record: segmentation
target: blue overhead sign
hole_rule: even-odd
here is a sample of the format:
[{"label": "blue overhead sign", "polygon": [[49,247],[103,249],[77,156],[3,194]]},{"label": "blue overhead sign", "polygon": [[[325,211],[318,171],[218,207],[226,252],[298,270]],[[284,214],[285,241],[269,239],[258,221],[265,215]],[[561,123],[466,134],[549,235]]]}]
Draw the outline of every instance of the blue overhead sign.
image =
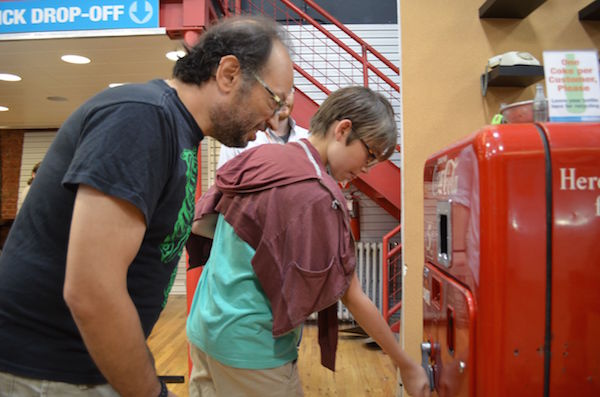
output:
[{"label": "blue overhead sign", "polygon": [[152,28],[159,28],[159,0],[38,0],[32,1],[22,0],[20,1],[0,1],[0,34],[13,33],[71,31],[115,29]]}]

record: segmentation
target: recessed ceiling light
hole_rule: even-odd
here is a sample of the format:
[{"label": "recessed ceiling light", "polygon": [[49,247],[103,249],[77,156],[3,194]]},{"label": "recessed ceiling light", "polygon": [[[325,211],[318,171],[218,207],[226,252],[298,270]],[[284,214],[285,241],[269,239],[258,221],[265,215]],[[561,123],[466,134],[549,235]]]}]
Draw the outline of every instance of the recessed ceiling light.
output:
[{"label": "recessed ceiling light", "polygon": [[9,109],[8,107],[0,106],[0,111],[8,111]]},{"label": "recessed ceiling light", "polygon": [[46,99],[50,101],[55,101],[59,102],[62,101],[66,101],[69,100],[65,97],[59,96],[48,96]]},{"label": "recessed ceiling light", "polygon": [[20,76],[12,74],[4,73],[0,73],[0,80],[7,81],[18,81],[22,80]]},{"label": "recessed ceiling light", "polygon": [[76,55],[63,55],[61,58],[64,62],[76,64],[86,64],[91,62],[90,59],[82,56]]},{"label": "recessed ceiling light", "polygon": [[180,58],[184,57],[186,54],[186,52],[182,50],[177,50],[179,51],[172,51],[165,54],[165,55],[168,59],[172,61],[176,61]]}]

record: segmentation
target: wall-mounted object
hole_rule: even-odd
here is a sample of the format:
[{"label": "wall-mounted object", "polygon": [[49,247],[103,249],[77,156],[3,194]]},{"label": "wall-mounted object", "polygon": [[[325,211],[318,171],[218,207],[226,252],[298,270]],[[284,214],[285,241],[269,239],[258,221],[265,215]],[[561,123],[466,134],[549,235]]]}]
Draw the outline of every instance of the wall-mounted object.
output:
[{"label": "wall-mounted object", "polygon": [[547,0],[486,0],[484,4],[479,9],[479,18],[524,18],[546,1]]},{"label": "wall-mounted object", "polygon": [[544,78],[544,71],[543,66],[527,65],[517,65],[515,66],[499,66],[490,70],[486,75],[485,73],[481,75],[482,96],[486,96],[487,87],[494,86],[517,87],[526,87],[539,81]]},{"label": "wall-mounted object", "polygon": [[528,52],[516,51],[510,51],[503,54],[497,55],[488,59],[484,72],[481,76],[481,84],[482,96],[486,95],[488,86],[503,86],[526,87],[544,78],[544,70],[539,61]]},{"label": "wall-mounted object", "polygon": [[580,10],[578,14],[579,16],[579,20],[600,20],[600,0],[595,0],[587,6]]},{"label": "wall-mounted object", "polygon": [[[499,66],[493,69],[488,72],[488,86],[503,86],[526,87],[539,81],[544,78],[544,71],[543,66],[525,65],[518,65],[514,66]],[[481,78],[485,78],[483,74]]]}]

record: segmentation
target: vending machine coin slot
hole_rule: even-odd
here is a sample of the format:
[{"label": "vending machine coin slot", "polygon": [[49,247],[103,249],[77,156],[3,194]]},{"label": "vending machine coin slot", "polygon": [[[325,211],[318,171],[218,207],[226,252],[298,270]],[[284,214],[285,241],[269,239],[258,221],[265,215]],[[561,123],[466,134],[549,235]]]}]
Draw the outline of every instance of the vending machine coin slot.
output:
[{"label": "vending machine coin slot", "polygon": [[442,201],[437,203],[437,207],[436,210],[438,242],[437,247],[437,258],[439,263],[447,268],[451,266],[452,252],[452,227],[451,210],[452,208],[451,201]]},{"label": "vending machine coin slot", "polygon": [[448,226],[448,216],[445,214],[440,214],[439,219],[440,244],[440,253],[443,255],[447,256],[448,252],[448,242],[447,238]]}]

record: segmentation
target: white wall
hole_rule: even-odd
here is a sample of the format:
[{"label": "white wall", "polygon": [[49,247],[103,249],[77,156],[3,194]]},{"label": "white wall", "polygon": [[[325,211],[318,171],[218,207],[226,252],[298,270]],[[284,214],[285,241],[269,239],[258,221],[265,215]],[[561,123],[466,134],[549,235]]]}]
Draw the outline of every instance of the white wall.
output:
[{"label": "white wall", "polygon": [[18,209],[21,207],[24,197],[23,193],[31,176],[31,170],[36,163],[42,160],[56,134],[55,130],[50,132],[29,132],[24,134],[24,140],[21,165],[19,184]]}]

